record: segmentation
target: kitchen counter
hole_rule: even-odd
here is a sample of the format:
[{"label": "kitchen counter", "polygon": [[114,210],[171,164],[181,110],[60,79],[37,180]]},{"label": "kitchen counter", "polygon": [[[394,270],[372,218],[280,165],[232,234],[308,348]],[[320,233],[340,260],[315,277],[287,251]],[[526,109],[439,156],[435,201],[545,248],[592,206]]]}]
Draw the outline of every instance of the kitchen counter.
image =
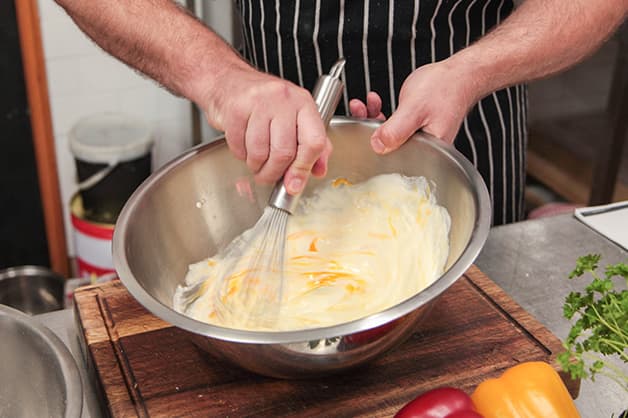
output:
[{"label": "kitchen counter", "polygon": [[[563,341],[567,336],[571,325],[562,315],[562,306],[568,293],[572,291],[582,291],[590,281],[590,277],[579,280],[567,280],[568,275],[576,267],[576,261],[579,256],[594,253],[603,255],[599,266],[621,262],[628,262],[628,253],[613,243],[580,222],[571,215],[560,215],[493,228],[485,245],[475,264],[528,312],[534,316]],[[588,380],[583,380],[576,404],[583,418],[610,418],[613,412],[615,416],[628,407],[628,396],[618,385],[602,375],[594,383]],[[628,372],[628,367],[623,367],[624,372]]]},{"label": "kitchen counter", "polygon": [[[568,281],[567,276],[572,271],[579,256],[591,253],[598,253],[602,255],[601,265],[628,261],[628,253],[579,222],[571,215],[559,216],[529,221],[492,228],[486,244],[476,261],[476,265],[523,307],[561,339],[567,336],[570,326],[569,322],[562,317],[562,306],[565,296],[572,290],[582,290],[586,281]],[[103,417],[98,405],[94,384],[86,376],[84,361],[81,356],[72,309],[67,309],[37,316],[42,322],[58,335],[70,349],[81,370],[85,394],[83,418]],[[583,418],[610,417],[612,413],[617,414],[628,407],[627,395],[619,389],[618,385],[604,377],[599,377],[595,383],[584,380],[576,403]]]}]

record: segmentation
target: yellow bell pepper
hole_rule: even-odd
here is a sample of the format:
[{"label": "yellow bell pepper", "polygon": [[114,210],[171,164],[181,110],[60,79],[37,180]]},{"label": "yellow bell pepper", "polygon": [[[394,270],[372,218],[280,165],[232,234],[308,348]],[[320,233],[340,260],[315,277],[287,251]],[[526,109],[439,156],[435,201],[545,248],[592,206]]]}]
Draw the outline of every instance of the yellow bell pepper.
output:
[{"label": "yellow bell pepper", "polygon": [[471,397],[477,411],[485,418],[581,418],[571,397],[557,372],[549,364],[542,362],[525,362],[508,369],[501,377],[484,381],[475,390]]}]

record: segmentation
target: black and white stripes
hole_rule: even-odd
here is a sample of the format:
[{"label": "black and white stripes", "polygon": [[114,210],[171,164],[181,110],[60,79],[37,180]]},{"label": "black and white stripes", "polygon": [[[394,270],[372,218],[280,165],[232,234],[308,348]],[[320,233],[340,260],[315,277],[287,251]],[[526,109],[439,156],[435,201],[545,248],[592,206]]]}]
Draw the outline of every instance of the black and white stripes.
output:
[{"label": "black and white stripes", "polygon": [[[312,88],[319,75],[329,69],[340,55],[346,59],[345,89],[338,113],[346,113],[350,98],[364,99],[371,89],[382,97],[384,115],[390,115],[397,105],[398,93],[405,78],[418,66],[444,59],[473,42],[506,17],[512,10],[512,0],[237,0],[242,17],[245,55],[257,68],[291,80],[308,89]],[[492,94],[480,101],[469,113],[458,134],[455,144],[478,168],[488,185],[494,205],[494,225],[519,220],[523,217],[523,196],[526,137],[526,91],[524,86],[516,86]]]}]

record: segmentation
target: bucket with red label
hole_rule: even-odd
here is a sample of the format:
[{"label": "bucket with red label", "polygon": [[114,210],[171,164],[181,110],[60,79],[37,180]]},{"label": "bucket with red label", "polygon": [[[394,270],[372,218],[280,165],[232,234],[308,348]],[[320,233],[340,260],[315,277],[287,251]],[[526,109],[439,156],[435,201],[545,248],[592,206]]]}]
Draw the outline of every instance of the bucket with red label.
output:
[{"label": "bucket with red label", "polygon": [[114,228],[114,224],[93,222],[85,218],[81,196],[77,193],[73,197],[71,201],[71,220],[73,228],[73,238],[74,242],[78,276],[85,278],[95,279],[104,275],[108,275],[115,272],[113,265],[112,250],[112,240]]},{"label": "bucket with red label", "polygon": [[78,191],[82,199],[84,218],[96,222],[115,224],[117,217],[126,201],[137,187],[149,176],[152,166],[151,160],[153,141],[152,133],[146,123],[129,115],[118,113],[103,113],[83,117],[74,125],[68,134],[69,148],[75,159],[78,182]]}]

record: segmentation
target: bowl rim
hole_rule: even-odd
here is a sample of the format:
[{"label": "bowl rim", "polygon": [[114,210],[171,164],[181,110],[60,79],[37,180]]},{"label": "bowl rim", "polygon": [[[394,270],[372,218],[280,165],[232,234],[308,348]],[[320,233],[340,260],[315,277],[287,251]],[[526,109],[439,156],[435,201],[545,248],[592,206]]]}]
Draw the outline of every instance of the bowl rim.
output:
[{"label": "bowl rim", "polygon": [[62,285],[65,283],[65,279],[60,275],[54,271],[46,267],[37,265],[21,265],[19,266],[14,266],[2,269],[0,269],[0,281],[13,279],[23,277],[44,277]]},{"label": "bowl rim", "polygon": [[[440,278],[415,295],[395,305],[377,313],[345,323],[325,327],[288,331],[252,331],[221,327],[196,320],[178,312],[154,298],[133,276],[125,251],[125,235],[135,209],[141,202],[150,189],[172,170],[197,154],[223,144],[224,136],[216,138],[214,141],[197,145],[169,162],[156,171],[143,182],[130,197],[122,209],[115,226],[112,245],[114,265],[120,279],[132,296],[143,306],[156,316],[177,327],[200,335],[230,342],[268,344],[282,344],[316,340],[358,333],[387,323],[405,315],[431,301],[441,294],[463,275],[479,254],[488,236],[491,220],[491,205],[488,190],[481,176],[473,164],[452,145],[424,132],[416,132],[402,147],[409,146],[412,141],[422,142],[436,149],[458,166],[466,177],[471,187],[478,191],[474,199],[477,214],[470,239],[460,256]],[[381,122],[374,120],[365,120],[348,117],[336,116],[331,121],[330,126],[350,124],[357,122],[373,127],[379,126]]]},{"label": "bowl rim", "polygon": [[50,349],[58,361],[60,370],[64,378],[66,397],[64,417],[80,417],[83,409],[83,387],[82,382],[77,364],[69,350],[57,335],[35,318],[28,315],[17,309],[4,305],[0,304],[0,317],[4,316],[22,324],[36,334]]}]

